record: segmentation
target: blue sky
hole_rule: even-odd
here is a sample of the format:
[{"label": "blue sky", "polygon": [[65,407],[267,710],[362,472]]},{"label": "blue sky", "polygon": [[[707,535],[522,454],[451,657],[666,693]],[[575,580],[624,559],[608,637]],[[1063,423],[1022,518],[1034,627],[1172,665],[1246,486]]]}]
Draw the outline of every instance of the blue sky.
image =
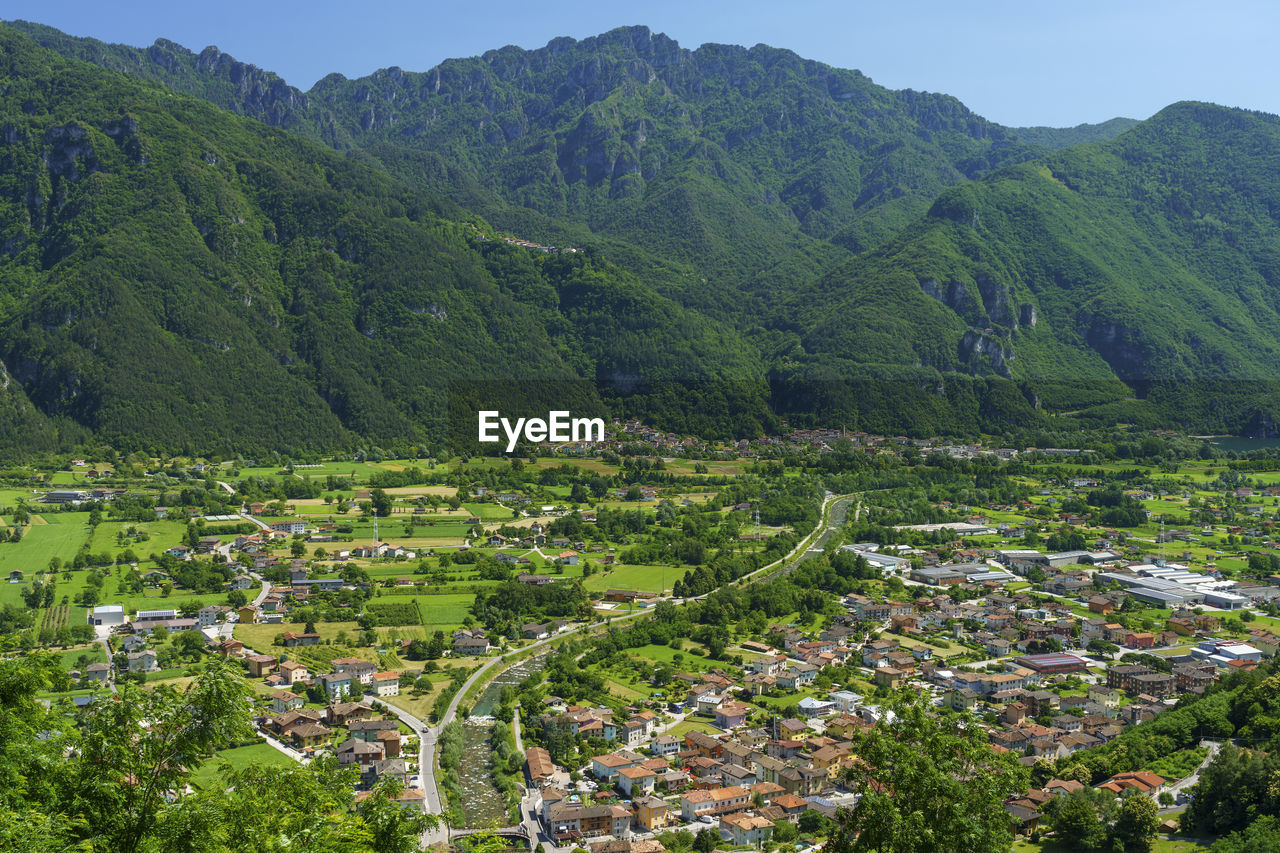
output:
[{"label": "blue sky", "polygon": [[1263,2],[1168,2],[1075,0],[1067,4],[998,0],[976,3],[923,0],[818,2],[814,0],[653,0],[627,3],[544,0],[537,2],[292,2],[225,0],[217,3],[141,0],[114,3],[49,0],[5,0],[0,16],[38,21],[73,34],[143,46],[162,36],[198,50],[211,43],[240,59],[274,71],[303,90],[332,70],[353,78],[390,65],[422,71],[449,57],[469,56],[509,44],[533,49],[562,34],[581,38],[623,25],[644,24],[692,49],[705,42],[775,45],[838,67],[857,68],[884,86],[951,93],[980,114],[1002,124],[1069,126],[1123,115],[1143,119],[1173,101],[1191,99],[1280,113],[1280,52],[1271,45],[1280,20],[1280,7]]}]

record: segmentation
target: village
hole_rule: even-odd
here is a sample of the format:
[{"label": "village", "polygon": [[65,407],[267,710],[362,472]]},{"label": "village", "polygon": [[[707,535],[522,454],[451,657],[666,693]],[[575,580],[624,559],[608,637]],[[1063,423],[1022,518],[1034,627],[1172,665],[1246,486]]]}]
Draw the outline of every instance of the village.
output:
[{"label": "village", "polygon": [[[334,463],[267,472],[200,463],[182,472],[184,487],[149,485],[85,460],[0,515],[21,540],[0,543],[5,592],[35,615],[32,644],[63,649],[70,683],[46,699],[86,707],[126,682],[182,688],[212,655],[238,661],[254,696],[258,743],[224,750],[221,761],[311,762],[321,755],[358,768],[358,796],[391,779],[407,809],[445,813],[461,793],[440,783],[437,740],[450,724],[493,725],[468,716],[491,678],[535,650],[582,656],[610,625],[635,625],[704,601],[727,583],[707,567],[731,556],[734,578],[764,583],[781,576],[816,594],[803,612],[737,620],[721,640],[695,631],[682,647],[651,645],[581,667],[600,687],[566,692],[544,672],[537,700],[521,685],[517,739],[526,767],[518,804],[500,818],[533,845],[643,853],[681,842],[672,833],[714,831],[721,845],[764,847],[821,842],[839,811],[858,802],[850,777],[859,732],[893,723],[892,696],[920,694],[940,718],[972,714],[997,752],[1008,752],[1031,771],[1034,785],[1005,803],[1012,827],[1028,837],[1040,832],[1051,797],[1082,790],[1143,793],[1173,821],[1222,740],[1211,727],[1172,753],[1100,775],[1091,756],[1219,682],[1266,664],[1280,646],[1280,568],[1271,553],[1280,480],[1271,474],[1237,477],[1223,463],[1195,462],[1177,479],[1153,468],[1140,478],[1111,466],[1036,452],[1034,463],[930,448],[930,465],[1008,465],[1003,492],[983,496],[963,484],[906,505],[869,491],[800,498],[799,480],[766,459],[647,459],[645,465],[577,457],[573,449],[526,467],[488,460],[436,473],[399,463]],[[911,443],[849,442],[843,433],[806,452],[851,460],[871,455],[913,466],[926,460]],[[469,814],[427,842],[439,843],[476,825]],[[753,493],[741,489],[738,473],[769,473]],[[78,544],[49,551],[55,532]],[[460,796],[491,783],[483,773]],[[13,560],[40,545],[43,557]],[[474,762],[491,765],[487,743]]]},{"label": "village", "polygon": [[[605,836],[639,841],[673,829],[716,829],[725,843],[764,847],[781,820],[815,829],[857,799],[841,782],[858,758],[850,740],[862,728],[891,723],[877,697],[847,689],[811,690],[825,669],[843,666],[857,672],[862,687],[923,692],[940,712],[974,712],[987,728],[993,749],[1015,753],[1023,764],[1046,771],[1078,752],[1102,745],[1168,710],[1181,694],[1201,692],[1225,673],[1252,668],[1276,653],[1280,637],[1257,628],[1246,641],[1216,638],[1223,620],[1202,608],[1175,611],[1159,634],[1131,630],[1107,618],[1123,604],[1124,593],[1077,596],[1052,605],[1029,593],[999,594],[999,580],[982,580],[989,594],[957,605],[939,590],[913,583],[914,599],[899,601],[852,595],[843,600],[847,612],[815,636],[786,625],[772,625],[767,633],[778,645],[744,640],[739,648],[755,657],[740,671],[717,668],[705,673],[677,673],[667,705],[618,718],[609,708],[548,706],[544,726],[566,726],[576,737],[600,737],[621,747],[573,768],[557,767],[543,748],[527,750],[530,783],[541,786],[539,815],[547,833],[562,845]],[[1118,795],[1131,788],[1170,807],[1184,803],[1202,763],[1198,758],[1184,776],[1147,771],[1116,773],[1094,787]],[[1020,834],[1035,832],[1048,799],[1083,787],[1079,778],[1046,778],[1005,805]],[[983,649],[985,666],[951,666],[932,654],[935,637]],[[802,696],[785,719],[755,700],[785,693]],[[1043,586],[1048,589],[1081,571],[1056,572]],[[1025,566],[1026,551],[995,558]],[[1098,640],[1116,649],[1103,655],[1086,650]],[[705,719],[697,729],[670,723]],[[1206,741],[1202,752],[1206,762],[1217,746]],[[933,584],[951,584],[950,576],[934,575]],[[1081,616],[1081,604],[1099,616]],[[1265,601],[1280,589],[1266,586]],[[1138,656],[1148,663],[1121,663]],[[1050,646],[1061,651],[1030,653]]]}]

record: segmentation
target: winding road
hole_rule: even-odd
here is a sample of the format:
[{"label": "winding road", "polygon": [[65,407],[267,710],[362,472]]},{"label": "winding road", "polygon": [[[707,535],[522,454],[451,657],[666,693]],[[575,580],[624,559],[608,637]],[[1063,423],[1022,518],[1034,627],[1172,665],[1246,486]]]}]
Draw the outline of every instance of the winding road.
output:
[{"label": "winding road", "polygon": [[[440,729],[456,718],[458,709],[470,690],[487,675],[495,677],[507,667],[498,664],[514,665],[514,656],[522,657],[572,633],[589,634],[602,631],[618,622],[652,612],[647,608],[613,617],[609,622],[585,625],[538,641],[489,659],[466,680],[454,696],[437,725],[433,727],[404,710],[388,705],[397,716],[419,735],[421,752],[419,770],[429,812],[440,815],[443,810],[435,774],[435,747]],[[766,580],[781,569],[783,574],[789,572],[824,546],[836,529],[843,525],[847,515],[849,503],[856,495],[839,496],[828,493],[822,504],[820,524],[786,555],[735,581],[739,585]],[[527,790],[521,804],[523,822],[530,830],[531,838],[542,840],[536,814],[539,797],[536,791]],[[423,834],[423,847],[448,841],[448,827],[442,819],[438,828]],[[665,598],[680,605],[706,598],[706,594],[685,599]],[[517,746],[523,751],[517,716],[515,728]]]}]

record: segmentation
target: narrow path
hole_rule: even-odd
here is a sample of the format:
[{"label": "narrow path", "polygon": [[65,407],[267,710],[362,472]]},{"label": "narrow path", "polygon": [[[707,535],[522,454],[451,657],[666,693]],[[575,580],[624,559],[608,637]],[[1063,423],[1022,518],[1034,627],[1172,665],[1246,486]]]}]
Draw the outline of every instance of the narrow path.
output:
[{"label": "narrow path", "polygon": [[284,744],[272,736],[264,732],[259,731],[259,733],[267,744],[291,759],[303,765],[309,764],[310,760],[301,753]]},{"label": "narrow path", "polygon": [[111,693],[117,693],[117,687],[115,681],[114,656],[109,644],[110,627],[105,628],[106,634],[98,635],[100,628],[95,628],[95,640],[102,645],[106,654],[106,661],[109,667],[108,672],[108,678],[106,685]]},{"label": "narrow path", "polygon": [[1208,749],[1208,754],[1198,767],[1189,775],[1169,786],[1167,790],[1176,795],[1184,790],[1193,786],[1198,782],[1201,774],[1216,757],[1222,746],[1222,742],[1203,740],[1199,745]]},{"label": "narrow path", "polygon": [[260,578],[257,579],[261,580],[261,589],[255,598],[252,603],[255,606],[260,606],[263,601],[273,588],[273,585],[269,582]]},{"label": "narrow path", "polygon": [[247,513],[239,513],[239,517],[254,524],[263,530],[267,530],[271,527],[266,523],[255,517]]}]

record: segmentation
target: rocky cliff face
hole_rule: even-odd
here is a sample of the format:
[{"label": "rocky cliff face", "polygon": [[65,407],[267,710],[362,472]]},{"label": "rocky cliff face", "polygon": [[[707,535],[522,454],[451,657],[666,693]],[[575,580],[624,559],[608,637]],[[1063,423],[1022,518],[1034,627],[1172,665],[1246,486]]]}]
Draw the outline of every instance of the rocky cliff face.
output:
[{"label": "rocky cliff face", "polygon": [[195,68],[202,73],[231,84],[235,103],[239,105],[241,113],[276,126],[289,126],[298,115],[307,111],[311,105],[308,96],[286,83],[283,79],[252,64],[237,61],[214,46],[208,46],[195,59]]},{"label": "rocky cliff face", "polygon": [[969,329],[961,339],[958,350],[959,360],[968,367],[970,373],[977,375],[988,375],[993,373],[1007,378],[1011,376],[1009,364],[1015,357],[1012,347],[998,338]]},{"label": "rocky cliff face", "polygon": [[1037,310],[1033,304],[1016,305],[1007,285],[996,282],[989,275],[979,274],[975,277],[978,294],[976,298],[970,288],[957,279],[949,279],[945,286],[929,276],[918,281],[923,292],[945,305],[972,325],[997,326],[1016,332],[1021,326],[1034,327],[1038,319]]},{"label": "rocky cliff face", "polygon": [[180,44],[161,38],[145,49],[71,37],[49,27],[22,21],[6,24],[22,31],[41,45],[68,56],[97,64],[110,70],[151,81],[211,101],[220,107],[272,125],[297,130],[310,130],[310,102],[308,96],[273,73],[250,63],[242,62],[210,45],[198,54]]},{"label": "rocky cliff face", "polygon": [[980,274],[975,278],[988,320],[995,324],[1016,329],[1018,322],[1008,287],[996,282],[987,275]]},{"label": "rocky cliff face", "polygon": [[945,286],[940,285],[936,279],[930,278],[920,279],[921,290],[928,295],[939,301],[968,321],[973,322],[978,321],[979,307],[977,302],[964,284],[958,280],[954,279],[949,280]]}]

